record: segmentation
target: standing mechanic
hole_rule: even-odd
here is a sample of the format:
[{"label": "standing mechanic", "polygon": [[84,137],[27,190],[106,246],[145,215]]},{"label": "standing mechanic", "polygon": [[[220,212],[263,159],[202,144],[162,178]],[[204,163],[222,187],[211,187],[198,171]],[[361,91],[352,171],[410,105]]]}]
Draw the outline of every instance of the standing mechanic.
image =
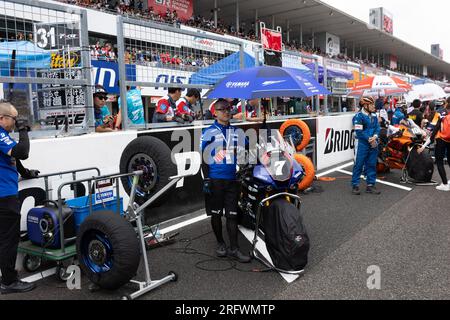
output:
[{"label": "standing mechanic", "polygon": [[[17,293],[30,291],[35,288],[35,284],[23,282],[18,279],[18,274],[15,268],[18,246],[20,239],[20,224],[21,220],[20,209],[20,205],[18,197],[18,172],[25,179],[38,177],[39,171],[25,169],[20,161],[28,158],[30,147],[28,132],[30,129],[25,122],[17,120],[18,113],[15,107],[9,102],[0,102],[0,268],[2,275],[0,289],[0,294]],[[17,143],[8,135],[16,128],[19,132],[19,143]]]},{"label": "standing mechanic", "polygon": [[364,168],[367,175],[367,184],[366,193],[375,194],[380,194],[380,191],[377,190],[375,186],[376,180],[376,168],[378,153],[378,136],[380,131],[380,127],[376,113],[375,102],[372,97],[363,97],[361,100],[362,109],[354,116],[353,121],[357,141],[356,144],[356,153],[355,164],[353,169],[352,184],[353,189],[352,192],[355,196],[361,194],[359,187],[361,174]]},{"label": "standing mechanic", "polygon": [[423,146],[417,151],[421,153],[436,139],[435,153],[436,163],[438,170],[440,176],[442,180],[442,184],[436,187],[437,190],[446,192],[450,192],[450,185],[449,185],[444,165],[444,159],[447,155],[447,162],[450,167],[450,160],[449,162],[450,154],[450,97],[448,97],[444,104],[445,109],[438,113],[439,119],[432,133],[431,137],[429,137]]},{"label": "standing mechanic", "polygon": [[[238,241],[238,224],[237,219],[239,191],[239,186],[236,175],[236,157],[239,145],[239,136],[237,133],[237,129],[230,125],[231,113],[232,109],[228,101],[221,99],[215,103],[215,114],[216,120],[213,125],[203,131],[200,148],[203,156],[202,169],[204,176],[204,180],[203,191],[205,195],[205,204],[207,215],[211,217],[212,228],[218,243],[216,254],[219,258],[228,256],[242,263],[247,263],[251,261],[250,257],[244,254],[239,250]],[[226,218],[226,225],[230,243],[230,247],[228,251],[222,234],[222,220],[223,210]]]}]

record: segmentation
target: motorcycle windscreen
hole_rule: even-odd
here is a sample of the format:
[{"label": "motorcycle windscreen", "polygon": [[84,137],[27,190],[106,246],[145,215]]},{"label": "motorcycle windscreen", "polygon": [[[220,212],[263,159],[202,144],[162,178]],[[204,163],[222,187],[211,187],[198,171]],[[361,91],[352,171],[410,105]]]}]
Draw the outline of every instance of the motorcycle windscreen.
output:
[{"label": "motorcycle windscreen", "polygon": [[293,170],[293,160],[287,152],[279,151],[273,151],[264,154],[261,160],[262,164],[269,174],[274,181],[283,182],[288,180],[291,178]]}]

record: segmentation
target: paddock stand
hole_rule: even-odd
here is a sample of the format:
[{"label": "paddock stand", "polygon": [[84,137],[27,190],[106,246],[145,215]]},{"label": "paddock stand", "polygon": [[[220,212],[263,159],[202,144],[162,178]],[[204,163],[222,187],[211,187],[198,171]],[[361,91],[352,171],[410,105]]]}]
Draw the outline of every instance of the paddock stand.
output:
[{"label": "paddock stand", "polygon": [[131,219],[136,221],[141,248],[142,255],[143,255],[145,271],[145,281],[130,280],[130,282],[139,286],[139,290],[127,295],[122,296],[122,300],[133,300],[164,284],[177,281],[178,275],[172,271],[165,277],[159,280],[152,280],[150,274],[149,265],[148,261],[142,220],[144,215],[144,210],[161,196],[181,179],[188,176],[176,176],[169,178],[170,183],[162,189],[146,202],[142,205],[135,208],[133,204],[134,203],[135,191],[139,177],[135,175],[132,188],[130,195],[130,199],[127,213]]}]

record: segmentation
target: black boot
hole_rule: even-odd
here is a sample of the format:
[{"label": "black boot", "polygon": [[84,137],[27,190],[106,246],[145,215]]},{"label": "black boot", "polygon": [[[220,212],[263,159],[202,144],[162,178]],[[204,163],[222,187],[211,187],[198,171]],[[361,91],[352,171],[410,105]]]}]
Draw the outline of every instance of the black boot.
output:
[{"label": "black boot", "polygon": [[223,243],[218,243],[216,251],[216,256],[219,257],[226,257],[227,255],[227,249],[226,244],[222,242]]},{"label": "black boot", "polygon": [[238,249],[234,249],[236,250],[231,250],[227,253],[229,257],[238,261],[241,263],[248,263],[251,261],[251,257],[244,254]]},{"label": "black boot", "polygon": [[18,280],[12,283],[13,284],[7,285],[1,284],[0,287],[0,292],[1,294],[20,293],[27,292],[32,290],[35,289],[36,285],[34,283],[30,283],[24,282],[20,280]]}]

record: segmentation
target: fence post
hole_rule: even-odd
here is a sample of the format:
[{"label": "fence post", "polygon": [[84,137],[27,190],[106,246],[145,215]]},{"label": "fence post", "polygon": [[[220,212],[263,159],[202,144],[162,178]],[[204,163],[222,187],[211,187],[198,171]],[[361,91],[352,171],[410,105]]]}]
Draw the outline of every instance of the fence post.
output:
[{"label": "fence post", "polygon": [[123,27],[124,23],[123,22],[123,18],[119,15],[117,18],[117,38],[118,54],[119,76],[120,98],[119,96],[120,102],[120,110],[122,118],[122,130],[128,129],[128,125],[129,123],[127,106],[126,95],[127,91],[126,84],[126,75],[124,39]]},{"label": "fence post", "polygon": [[92,128],[95,132],[94,107],[92,87],[94,83],[95,79],[92,79],[91,70],[91,60],[89,46],[88,30],[87,11],[83,9],[84,10],[80,10],[80,22],[81,44],[82,52],[81,50],[83,69],[83,75],[86,82],[85,90],[86,114],[85,112],[86,120],[86,124],[88,129]]}]

